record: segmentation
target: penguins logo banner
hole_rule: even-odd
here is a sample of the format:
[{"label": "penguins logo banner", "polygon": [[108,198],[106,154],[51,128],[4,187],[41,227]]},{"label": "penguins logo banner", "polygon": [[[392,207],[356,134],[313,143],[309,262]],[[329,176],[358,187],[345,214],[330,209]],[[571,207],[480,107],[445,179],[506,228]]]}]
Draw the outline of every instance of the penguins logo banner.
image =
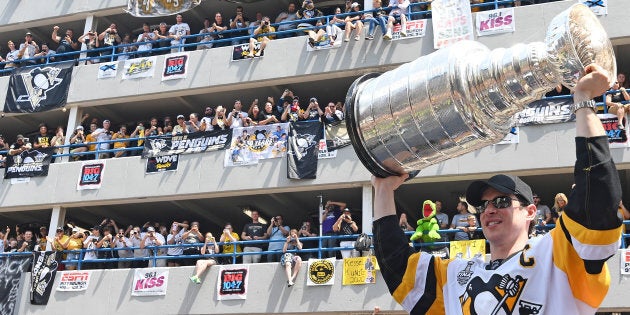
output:
[{"label": "penguins logo banner", "polygon": [[11,113],[27,113],[40,112],[64,106],[66,104],[72,71],[71,65],[63,64],[59,65],[20,69],[11,75],[5,103],[4,112]]}]

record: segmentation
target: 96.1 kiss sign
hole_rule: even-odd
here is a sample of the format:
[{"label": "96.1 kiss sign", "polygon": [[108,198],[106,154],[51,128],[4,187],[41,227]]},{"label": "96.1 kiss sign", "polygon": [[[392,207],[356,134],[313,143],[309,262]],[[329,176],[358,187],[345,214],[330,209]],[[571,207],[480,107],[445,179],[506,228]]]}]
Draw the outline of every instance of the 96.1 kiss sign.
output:
[{"label": "96.1 kiss sign", "polygon": [[145,296],[166,295],[169,269],[167,268],[146,268],[142,269],[138,269],[134,270],[134,277],[132,285],[132,296]]}]

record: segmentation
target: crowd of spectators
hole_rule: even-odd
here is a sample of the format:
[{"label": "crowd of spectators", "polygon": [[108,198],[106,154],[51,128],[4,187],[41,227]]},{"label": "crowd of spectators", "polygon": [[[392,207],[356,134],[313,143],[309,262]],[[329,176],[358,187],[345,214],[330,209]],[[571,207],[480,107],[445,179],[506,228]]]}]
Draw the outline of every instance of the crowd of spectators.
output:
[{"label": "crowd of spectators", "polygon": [[[176,15],[174,23],[170,25],[163,21],[156,25],[142,24],[139,34],[121,33],[114,22],[101,31],[93,29],[79,36],[69,27],[61,34],[62,27],[55,25],[49,38],[34,39],[30,32],[25,33],[24,39],[16,42],[8,40],[6,58],[0,57],[0,62],[5,69],[12,69],[16,67],[76,59],[80,52],[85,52],[87,56],[85,63],[95,63],[164,54],[186,50],[202,49],[250,43],[249,57],[259,56],[271,39],[291,37],[306,34],[299,29],[305,28],[313,43],[321,40],[324,34],[328,34],[332,44],[342,33],[345,41],[349,41],[353,31],[355,40],[360,40],[364,36],[363,27],[369,23],[369,31],[365,39],[370,40],[374,38],[375,25],[379,25],[384,39],[391,39],[394,23],[402,26],[401,35],[406,36],[405,22],[409,19],[417,19],[430,17],[430,1],[408,0],[392,0],[386,7],[378,0],[373,1],[373,9],[362,11],[359,3],[346,0],[344,8],[336,8],[334,15],[325,16],[312,0],[305,0],[300,4],[291,2],[286,9],[279,13],[272,23],[270,18],[257,11],[254,18],[248,17],[243,6],[237,6],[234,15],[228,20],[223,18],[225,12],[216,12],[213,19],[205,18],[201,29],[193,31],[181,14]],[[474,12],[494,8],[494,2],[486,0],[471,0]],[[515,1],[511,3],[501,3],[499,7],[545,2],[549,0],[537,1]],[[261,46],[258,51],[254,47],[258,42]],[[56,51],[50,48],[51,43],[57,47]]]},{"label": "crowd of spectators", "polygon": [[[259,105],[258,99],[253,100],[246,112],[240,100],[235,100],[230,112],[227,112],[227,106],[219,105],[215,107],[207,106],[202,115],[195,113],[177,115],[174,122],[169,114],[161,119],[152,116],[148,121],[124,122],[114,125],[107,119],[102,120],[96,117],[92,117],[88,114],[84,114],[81,118],[80,124],[76,126],[69,136],[70,152],[73,160],[83,160],[95,158],[98,150],[98,158],[122,157],[130,155],[139,155],[142,150],[126,150],[129,148],[142,146],[146,137],[189,134],[204,131],[222,130],[284,122],[303,121],[321,121],[328,124],[342,121],[344,117],[343,110],[343,103],[331,101],[322,109],[316,97],[311,97],[306,104],[302,104],[299,97],[295,95],[289,89],[285,89],[276,102],[273,96],[267,97],[264,106]],[[65,141],[64,127],[58,126],[53,134],[49,132],[49,127],[44,123],[40,123],[37,134],[30,137],[26,137],[20,134],[16,137],[16,141],[9,146],[0,135],[0,155],[5,150],[8,155],[15,155],[32,148],[49,147],[56,147],[55,154],[62,154]]]},{"label": "crowd of spectators", "polygon": [[[13,229],[8,226],[0,234],[3,252],[27,252],[45,250],[47,245],[58,253],[58,260],[67,260],[63,268],[75,270],[83,248],[81,269],[107,269],[126,268],[196,266],[195,275],[190,279],[194,282],[198,282],[200,277],[207,268],[215,264],[278,262],[293,268],[297,274],[296,263],[318,256],[317,252],[300,252],[304,249],[315,249],[320,246],[317,239],[302,240],[319,236],[309,219],[301,221],[299,230],[283,222],[282,214],[270,218],[267,224],[262,223],[258,211],[253,210],[251,214],[252,221],[244,225],[240,233],[234,231],[231,223],[227,222],[217,238],[210,231],[204,232],[199,222],[175,221],[169,225],[158,222],[147,222],[142,225],[119,226],[115,219],[105,218],[88,230],[77,227],[73,221],[57,228],[53,237],[48,235],[47,227],[34,224],[24,226],[16,225]],[[342,251],[329,250],[324,257],[350,257]],[[344,245],[343,241],[334,240],[323,244],[322,248],[331,248]],[[352,222],[352,235],[359,232],[356,223]],[[346,208],[343,215],[338,216],[340,221],[351,212]],[[258,255],[254,253],[269,251],[268,255]],[[238,241],[261,241],[245,243],[244,247]],[[291,283],[295,276],[287,275]],[[162,257],[155,260],[150,258],[154,256]],[[121,258],[114,262],[112,258]]]}]

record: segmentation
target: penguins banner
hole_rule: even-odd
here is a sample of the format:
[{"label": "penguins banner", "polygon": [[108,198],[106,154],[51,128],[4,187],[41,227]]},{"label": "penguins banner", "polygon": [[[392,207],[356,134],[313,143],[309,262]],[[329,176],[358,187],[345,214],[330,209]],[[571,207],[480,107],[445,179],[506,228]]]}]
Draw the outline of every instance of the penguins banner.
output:
[{"label": "penguins banner", "polygon": [[299,121],[291,123],[289,137],[287,160],[287,178],[292,179],[316,179],[317,169],[319,146],[319,142],[323,137],[323,127],[321,122],[317,121]]},{"label": "penguins banner", "polygon": [[33,262],[31,276],[31,304],[36,305],[46,305],[49,299],[56,273],[58,264],[55,258],[56,252],[51,251],[41,252],[37,251],[33,253]]},{"label": "penguins banner", "polygon": [[48,65],[31,68],[18,69],[11,75],[4,108],[4,113],[30,113],[47,111],[52,109],[61,107],[66,104],[71,77],[73,62],[60,64]]}]

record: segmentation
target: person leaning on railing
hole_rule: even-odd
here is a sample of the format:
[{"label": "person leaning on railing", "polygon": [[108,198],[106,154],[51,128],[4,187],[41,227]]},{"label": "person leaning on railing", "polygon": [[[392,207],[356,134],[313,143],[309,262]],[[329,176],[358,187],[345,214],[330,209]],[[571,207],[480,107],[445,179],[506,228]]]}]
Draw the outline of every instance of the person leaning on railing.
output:
[{"label": "person leaning on railing", "polygon": [[606,95],[606,104],[608,107],[608,111],[609,113],[617,116],[618,120],[618,129],[623,130],[625,129],[624,122],[624,118],[627,113],[630,112],[630,103],[625,103],[630,101],[630,96],[624,87],[620,86],[620,84],[617,80],[612,87]]},{"label": "person leaning on railing", "polygon": [[[249,41],[249,52],[248,57],[252,58],[260,56],[266,47],[270,40],[272,40],[276,35],[268,35],[271,33],[275,33],[275,28],[270,25],[270,20],[268,16],[263,16],[261,24],[254,31],[253,35]],[[260,43],[260,49],[256,51],[254,46],[258,43]]]},{"label": "person leaning on railing", "polygon": [[61,247],[65,250],[69,251],[66,256],[66,259],[70,261],[65,264],[67,270],[77,270],[77,262],[80,257],[80,251],[83,247],[83,238],[86,236],[80,232],[79,228],[75,227],[71,230],[72,234],[64,241],[66,242],[61,243]]}]

